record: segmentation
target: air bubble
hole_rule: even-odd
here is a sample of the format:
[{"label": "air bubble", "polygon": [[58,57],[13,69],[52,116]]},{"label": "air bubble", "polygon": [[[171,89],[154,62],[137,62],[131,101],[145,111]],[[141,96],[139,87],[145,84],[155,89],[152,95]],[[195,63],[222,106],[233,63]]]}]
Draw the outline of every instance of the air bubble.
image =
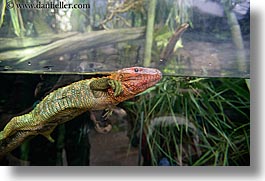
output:
[{"label": "air bubble", "polygon": [[53,66],[44,66],[43,68],[48,69],[46,70],[51,71]]},{"label": "air bubble", "polygon": [[4,71],[7,71],[12,69],[12,67],[8,66],[4,66]]}]

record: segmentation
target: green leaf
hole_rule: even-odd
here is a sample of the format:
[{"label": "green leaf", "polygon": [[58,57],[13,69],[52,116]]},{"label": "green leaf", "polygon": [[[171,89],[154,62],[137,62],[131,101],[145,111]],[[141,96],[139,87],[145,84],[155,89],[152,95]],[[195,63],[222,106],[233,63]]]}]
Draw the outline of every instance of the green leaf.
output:
[{"label": "green leaf", "polygon": [[6,6],[6,0],[2,0],[2,7],[1,11],[0,24],[0,29],[2,25],[3,24],[5,12]]},{"label": "green leaf", "polygon": [[13,8],[9,9],[10,14],[12,23],[14,29],[14,33],[18,36],[20,36],[21,29],[19,23],[18,10],[15,5]]}]

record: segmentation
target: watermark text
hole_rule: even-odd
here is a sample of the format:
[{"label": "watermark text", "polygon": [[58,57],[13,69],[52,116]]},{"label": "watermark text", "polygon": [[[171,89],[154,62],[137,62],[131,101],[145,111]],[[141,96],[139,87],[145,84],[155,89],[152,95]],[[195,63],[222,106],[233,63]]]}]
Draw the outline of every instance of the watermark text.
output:
[{"label": "watermark text", "polygon": [[63,1],[59,1],[58,3],[50,2],[43,3],[39,1],[34,2],[30,3],[21,3],[10,0],[10,1],[7,2],[6,7],[9,9],[15,8],[22,9],[88,9],[90,8],[90,4],[86,3],[80,3],[76,4],[72,3],[66,3]]}]

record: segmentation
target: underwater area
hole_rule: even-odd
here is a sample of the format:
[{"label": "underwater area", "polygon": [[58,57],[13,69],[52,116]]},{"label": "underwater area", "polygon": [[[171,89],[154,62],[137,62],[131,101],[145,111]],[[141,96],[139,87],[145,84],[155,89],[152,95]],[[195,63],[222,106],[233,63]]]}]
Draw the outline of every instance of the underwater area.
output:
[{"label": "underwater area", "polygon": [[[0,91],[0,165],[21,166],[191,166],[250,166],[250,160],[250,0],[97,0],[0,0]],[[125,93],[132,94],[155,75],[157,79],[132,96],[125,95]],[[87,101],[87,108],[77,107]],[[124,68],[130,68],[128,74],[123,74]],[[145,78],[135,79],[139,75]],[[140,74],[146,71],[148,75]],[[88,83],[88,88],[82,82]],[[65,104],[62,100],[67,100]]]}]

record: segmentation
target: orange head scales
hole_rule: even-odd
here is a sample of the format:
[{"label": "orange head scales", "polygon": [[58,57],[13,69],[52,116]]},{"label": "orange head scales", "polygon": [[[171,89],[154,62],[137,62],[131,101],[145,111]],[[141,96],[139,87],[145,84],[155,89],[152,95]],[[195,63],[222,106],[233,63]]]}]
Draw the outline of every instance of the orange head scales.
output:
[{"label": "orange head scales", "polygon": [[108,90],[109,94],[113,97],[120,102],[129,99],[151,87],[155,85],[162,77],[162,73],[158,70],[153,68],[135,67],[132,67],[128,68],[124,68],[113,73],[109,76],[108,77],[114,80],[117,80],[121,82],[122,87],[123,91],[122,92],[119,96],[115,97],[114,96],[113,94],[114,94],[113,90],[111,88]]}]

